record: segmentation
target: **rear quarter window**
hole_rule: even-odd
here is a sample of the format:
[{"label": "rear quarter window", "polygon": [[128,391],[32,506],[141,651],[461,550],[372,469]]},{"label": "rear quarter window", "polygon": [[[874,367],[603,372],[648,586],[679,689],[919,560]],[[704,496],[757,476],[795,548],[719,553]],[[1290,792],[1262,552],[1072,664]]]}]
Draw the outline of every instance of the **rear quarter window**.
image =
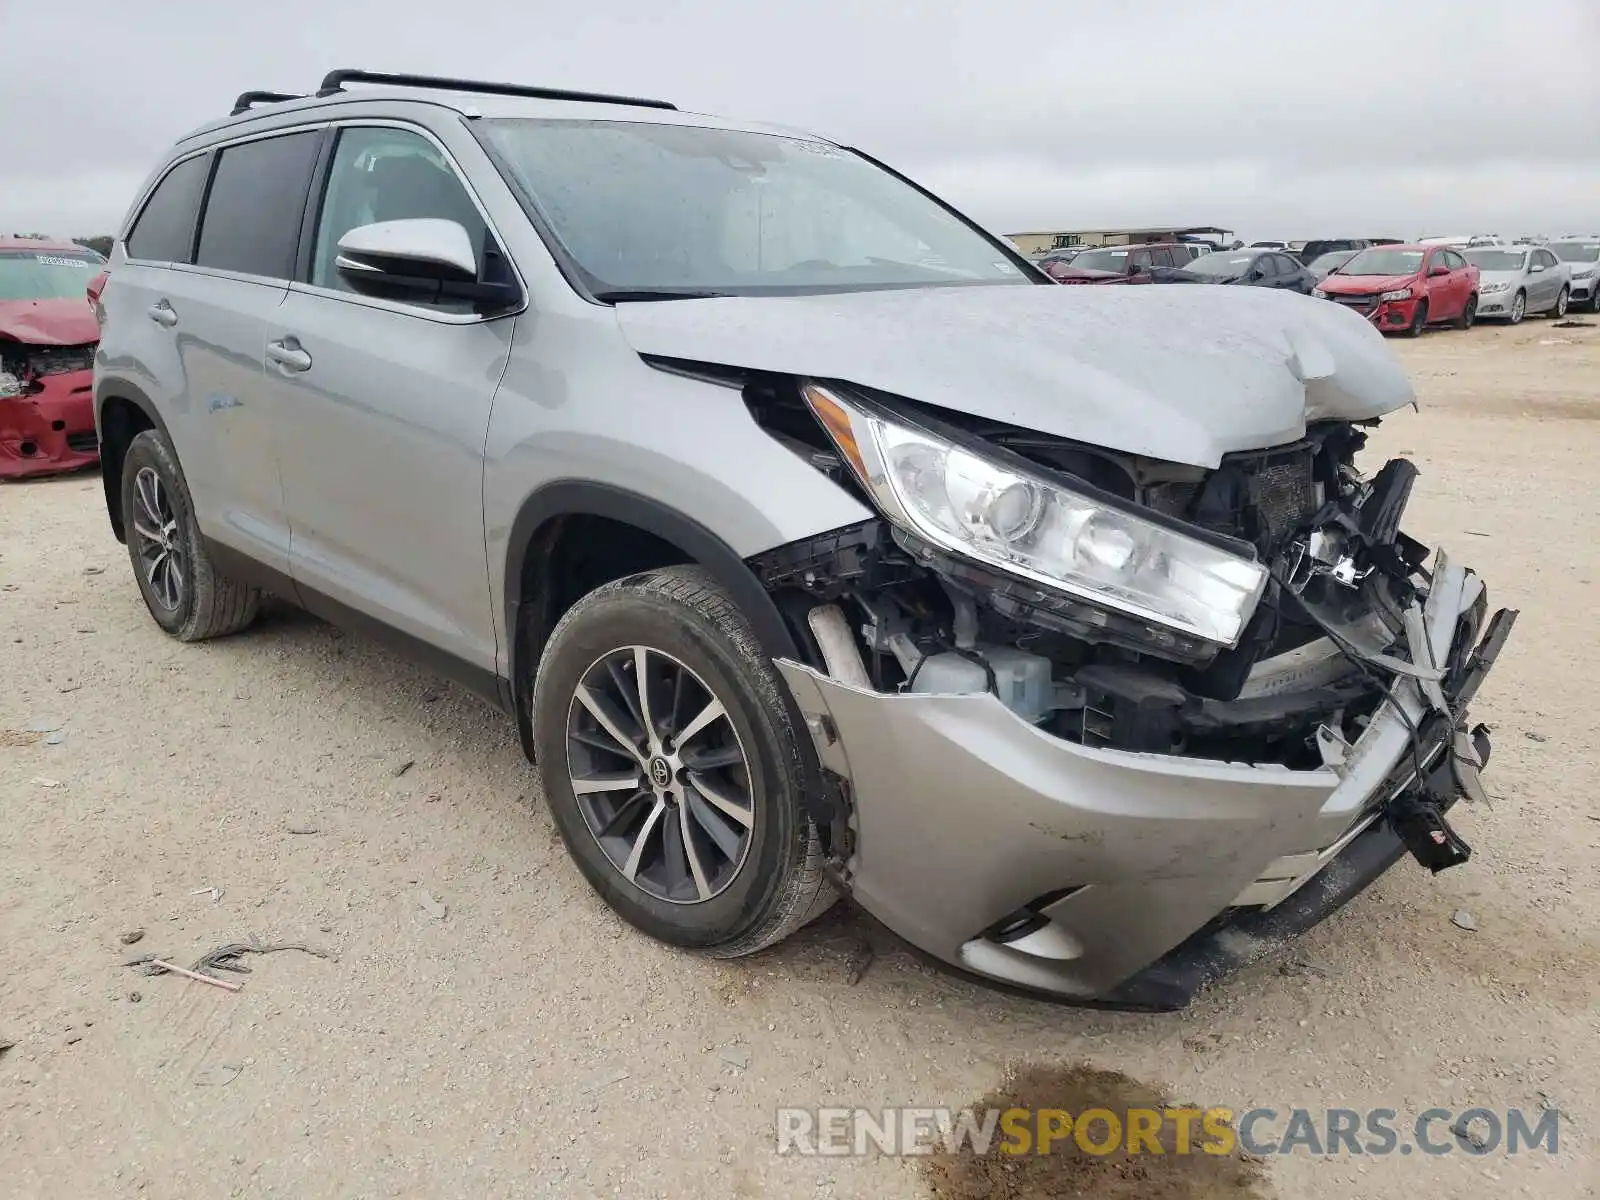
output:
[{"label": "rear quarter window", "polygon": [[149,197],[125,240],[125,251],[130,258],[150,261],[187,263],[192,261],[195,225],[212,158],[211,154],[204,154],[179,162],[166,174]]},{"label": "rear quarter window", "polygon": [[221,152],[205,205],[196,259],[197,265],[286,280],[292,277],[302,218],[318,146],[319,131],[308,130],[225,147]]}]

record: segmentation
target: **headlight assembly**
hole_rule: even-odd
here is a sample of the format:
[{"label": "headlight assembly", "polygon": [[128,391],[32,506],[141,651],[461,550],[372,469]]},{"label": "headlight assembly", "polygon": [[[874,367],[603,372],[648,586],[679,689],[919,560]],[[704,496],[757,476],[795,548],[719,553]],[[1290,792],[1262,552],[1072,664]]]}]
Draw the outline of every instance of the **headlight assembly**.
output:
[{"label": "headlight assembly", "polygon": [[1237,643],[1265,587],[1269,573],[1262,564],[1098,498],[1086,489],[1080,492],[1018,466],[1009,466],[816,383],[803,385],[808,403],[865,489],[889,521],[943,549],[1004,572],[1148,621],[1230,647]]},{"label": "headlight assembly", "polygon": [[1384,292],[1379,297],[1380,301],[1403,301],[1411,298],[1412,292],[1410,288],[1406,288]]}]

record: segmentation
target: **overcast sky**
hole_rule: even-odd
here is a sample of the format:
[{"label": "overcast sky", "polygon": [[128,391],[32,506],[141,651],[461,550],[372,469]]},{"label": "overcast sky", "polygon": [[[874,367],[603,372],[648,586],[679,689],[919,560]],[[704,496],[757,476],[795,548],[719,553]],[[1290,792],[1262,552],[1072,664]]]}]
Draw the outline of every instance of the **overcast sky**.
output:
[{"label": "overcast sky", "polygon": [[246,7],[209,0],[2,0],[7,54],[0,92],[0,229],[84,235],[114,230],[143,175],[176,135],[225,113],[234,95],[249,88],[307,90],[336,65],[454,75],[663,96],[685,108],[807,127],[885,158],[999,232],[1165,223],[1219,225],[1246,237],[1555,232],[1600,228],[1600,0],[1297,0],[1009,0],[815,0],[786,6],[740,0],[630,0],[453,4],[430,0],[284,0]]}]

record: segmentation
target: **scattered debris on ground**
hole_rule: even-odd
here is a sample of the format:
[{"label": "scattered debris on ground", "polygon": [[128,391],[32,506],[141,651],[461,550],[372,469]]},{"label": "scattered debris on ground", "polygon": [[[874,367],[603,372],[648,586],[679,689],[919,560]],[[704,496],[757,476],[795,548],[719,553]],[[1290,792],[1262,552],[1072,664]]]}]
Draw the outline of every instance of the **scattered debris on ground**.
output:
[{"label": "scattered debris on ground", "polygon": [[193,1077],[193,1083],[197,1086],[226,1086],[238,1078],[242,1071],[242,1067],[230,1064],[217,1064],[201,1070]]},{"label": "scattered debris on ground", "polygon": [[416,894],[418,903],[424,912],[432,919],[436,921],[444,921],[448,915],[448,907],[425,889],[418,889]]},{"label": "scattered debris on ground", "polygon": [[414,760],[406,760],[398,765],[393,772],[393,776],[397,778],[401,777],[408,773],[415,765]]},{"label": "scattered debris on ground", "polygon": [[127,931],[120,935],[119,940],[123,945],[133,945],[140,941],[145,935],[145,930],[141,928]]},{"label": "scattered debris on ground", "polygon": [[213,903],[219,902],[224,893],[223,889],[214,886],[208,887],[204,886],[193,890],[188,894],[195,896],[210,894]]},{"label": "scattered debris on ground", "polygon": [[1461,909],[1453,913],[1451,920],[1455,926],[1466,931],[1475,932],[1479,929],[1474,916],[1469,910]]},{"label": "scattered debris on ground", "polygon": [[[265,944],[256,938],[249,942],[228,943],[204,954],[191,969],[178,966],[162,956],[154,954],[143,955],[126,961],[123,966],[139,969],[144,975],[155,976],[171,973],[231,991],[238,991],[244,985],[218,978],[213,972],[251,973],[251,968],[243,963],[244,956],[252,954],[261,955],[293,950],[336,962],[337,955],[300,943]],[[139,994],[131,993],[130,1000]]]},{"label": "scattered debris on ground", "polygon": [[286,832],[292,835],[303,836],[317,835],[320,831],[319,827],[314,824],[304,823],[306,824],[291,824],[286,827]]},{"label": "scattered debris on ground", "polygon": [[580,1090],[586,1094],[597,1092],[621,1082],[629,1078],[629,1071],[621,1069],[614,1069],[592,1079],[583,1085]]}]

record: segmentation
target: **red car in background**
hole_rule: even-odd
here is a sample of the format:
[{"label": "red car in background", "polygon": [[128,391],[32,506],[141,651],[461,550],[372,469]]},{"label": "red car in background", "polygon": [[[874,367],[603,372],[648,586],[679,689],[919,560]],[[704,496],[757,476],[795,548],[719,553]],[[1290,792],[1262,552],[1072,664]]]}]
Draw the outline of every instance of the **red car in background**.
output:
[{"label": "red car in background", "polygon": [[21,478],[77,469],[97,464],[99,456],[92,401],[92,370],[99,329],[86,291],[105,264],[97,253],[75,243],[0,237],[0,479]]},{"label": "red car in background", "polygon": [[1408,336],[1419,336],[1429,324],[1448,321],[1462,329],[1471,328],[1477,312],[1479,271],[1456,250],[1447,246],[1394,244],[1366,248],[1325,277],[1311,294],[1354,308],[1380,329],[1404,331]]}]

